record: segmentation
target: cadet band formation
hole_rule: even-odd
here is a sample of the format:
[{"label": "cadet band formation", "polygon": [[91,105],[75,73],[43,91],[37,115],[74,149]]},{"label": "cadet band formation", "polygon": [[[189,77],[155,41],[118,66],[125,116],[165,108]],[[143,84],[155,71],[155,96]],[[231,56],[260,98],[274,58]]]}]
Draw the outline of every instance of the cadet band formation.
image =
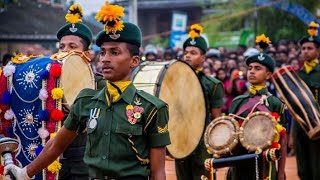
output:
[{"label": "cadet band formation", "polygon": [[[231,78],[237,79],[241,76],[246,76],[248,87],[248,93],[241,92],[229,102],[225,100],[226,89],[224,80],[217,73],[217,78],[207,75],[205,67],[208,47],[206,40],[200,35],[205,31],[199,23],[190,26],[189,37],[183,44],[183,53],[178,61],[169,57],[167,61],[140,61],[139,55],[142,35],[139,27],[131,23],[123,22],[124,11],[123,7],[106,3],[96,15],[97,21],[103,24],[103,29],[96,37],[95,44],[100,47],[99,62],[101,66],[101,75],[92,72],[88,52],[94,39],[89,27],[82,22],[82,9],[80,5],[71,5],[66,16],[67,23],[56,32],[59,43],[59,52],[50,56],[39,56],[16,54],[0,71],[0,110],[1,130],[0,149],[2,156],[2,178],[19,180],[32,179],[40,180],[69,179],[161,180],[165,179],[165,159],[174,159],[177,180],[215,180],[217,168],[229,167],[225,178],[229,180],[286,180],[285,169],[288,139],[293,143],[297,160],[298,174],[301,180],[320,180],[320,116],[319,112],[320,68],[319,62],[320,44],[318,33],[319,24],[310,22],[307,32],[299,42],[303,63],[299,70],[294,66],[277,66],[271,52],[270,39],[264,34],[257,36],[255,41],[259,48],[246,51],[244,59],[247,69],[233,73]],[[275,88],[277,95],[270,93],[271,84]],[[288,124],[288,114],[295,120]],[[225,104],[229,103],[229,109],[224,110]]]}]

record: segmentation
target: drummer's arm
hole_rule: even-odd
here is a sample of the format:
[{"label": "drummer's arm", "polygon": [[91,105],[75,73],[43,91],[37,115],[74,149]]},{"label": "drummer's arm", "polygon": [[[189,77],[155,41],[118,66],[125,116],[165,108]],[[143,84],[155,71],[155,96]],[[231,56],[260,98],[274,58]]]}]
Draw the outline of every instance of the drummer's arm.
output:
[{"label": "drummer's arm", "polygon": [[[287,153],[287,134],[285,134],[280,138],[281,152],[281,157],[279,161],[278,162],[278,174],[281,175],[279,176],[284,175],[285,171],[285,165]],[[278,179],[280,179],[279,177]]]},{"label": "drummer's arm", "polygon": [[149,146],[151,147],[149,152],[150,156],[150,164],[151,176],[151,180],[164,180],[166,179],[165,170],[165,165],[166,145],[170,145],[170,141],[168,129],[168,118],[169,120],[168,106],[164,106],[159,108],[157,112],[155,111],[151,111],[151,113],[157,113],[153,116],[149,117],[153,117],[145,127],[145,129],[147,133]]},{"label": "drummer's arm", "polygon": [[212,120],[216,118],[221,116],[221,111],[224,101],[223,103],[223,98],[225,94],[224,93],[224,88],[221,82],[214,86],[212,95],[210,101],[211,108]]},{"label": "drummer's arm", "polygon": [[77,135],[76,131],[69,130],[64,127],[62,127],[58,132],[55,137],[49,140],[45,146],[43,150],[38,157],[27,166],[27,173],[29,177],[32,177],[38,173],[43,169],[47,167],[60,156],[61,152],[62,154],[66,148],[73,140]]}]

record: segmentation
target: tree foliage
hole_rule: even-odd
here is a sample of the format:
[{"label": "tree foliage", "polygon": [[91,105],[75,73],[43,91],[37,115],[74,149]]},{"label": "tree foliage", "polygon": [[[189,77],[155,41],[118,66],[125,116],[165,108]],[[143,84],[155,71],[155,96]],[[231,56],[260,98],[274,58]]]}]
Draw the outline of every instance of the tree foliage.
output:
[{"label": "tree foliage", "polygon": [[[307,33],[306,32],[307,25],[302,22],[296,17],[292,15],[287,12],[270,7],[259,7],[255,8],[254,1],[244,0],[230,0],[229,2],[211,7],[219,12],[208,16],[207,16],[202,19],[202,23],[205,25],[206,32],[213,33],[228,31],[236,31],[241,29],[246,28],[256,29],[257,34],[266,33],[273,41],[277,41],[283,39],[297,40]],[[316,10],[320,5],[317,1],[293,0],[286,0],[288,1],[280,0],[276,0],[272,2],[287,2],[296,3],[302,6],[308,10],[313,14],[315,14]],[[254,15],[256,9],[257,14],[256,19]],[[257,26],[255,26],[255,19],[257,23]]]}]

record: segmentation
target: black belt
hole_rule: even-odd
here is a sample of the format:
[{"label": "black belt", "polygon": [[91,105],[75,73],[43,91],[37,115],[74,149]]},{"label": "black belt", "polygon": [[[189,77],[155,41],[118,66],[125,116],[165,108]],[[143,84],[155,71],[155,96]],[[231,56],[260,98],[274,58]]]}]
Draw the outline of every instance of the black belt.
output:
[{"label": "black belt", "polygon": [[83,157],[85,152],[85,146],[80,146],[82,147],[71,147],[66,149],[63,154],[63,158],[69,159],[67,158]]},{"label": "black belt", "polygon": [[118,178],[114,178],[109,176],[105,176],[102,178],[90,178],[89,176],[89,180],[148,180],[148,177],[146,177],[137,175],[135,176],[129,176]]}]

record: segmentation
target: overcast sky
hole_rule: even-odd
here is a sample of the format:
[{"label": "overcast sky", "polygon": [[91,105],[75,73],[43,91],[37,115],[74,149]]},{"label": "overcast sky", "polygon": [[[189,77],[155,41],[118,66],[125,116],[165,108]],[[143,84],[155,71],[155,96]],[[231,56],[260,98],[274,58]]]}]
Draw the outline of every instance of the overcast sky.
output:
[{"label": "overcast sky", "polygon": [[[75,3],[80,4],[82,6],[84,13],[85,16],[89,15],[93,12],[97,12],[104,4],[106,0],[75,0]],[[113,2],[113,0],[109,0],[109,2]],[[70,0],[66,1],[69,2],[69,1]]]}]

